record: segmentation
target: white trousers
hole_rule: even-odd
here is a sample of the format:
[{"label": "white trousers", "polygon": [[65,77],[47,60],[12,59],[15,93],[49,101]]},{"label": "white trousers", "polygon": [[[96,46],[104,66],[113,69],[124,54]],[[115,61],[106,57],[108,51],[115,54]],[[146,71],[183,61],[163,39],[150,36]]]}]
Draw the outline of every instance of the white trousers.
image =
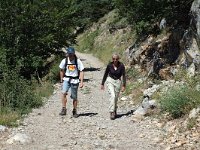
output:
[{"label": "white trousers", "polygon": [[110,77],[107,77],[107,81],[106,82],[108,89],[108,90],[110,97],[109,102],[110,100],[109,111],[109,112],[113,112],[116,111],[117,107],[117,103],[119,94],[120,93],[121,85],[121,80],[115,80]]}]

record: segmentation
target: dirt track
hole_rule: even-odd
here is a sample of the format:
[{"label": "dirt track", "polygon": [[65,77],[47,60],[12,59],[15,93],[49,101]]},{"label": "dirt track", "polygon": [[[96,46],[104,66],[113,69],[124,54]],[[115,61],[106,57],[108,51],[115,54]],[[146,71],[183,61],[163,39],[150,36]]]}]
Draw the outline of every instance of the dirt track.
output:
[{"label": "dirt track", "polygon": [[[78,113],[81,115],[77,118],[72,118],[72,101],[68,97],[67,116],[62,117],[58,115],[61,109],[60,90],[60,84],[55,85],[57,87],[54,93],[43,107],[36,109],[24,119],[22,125],[15,129],[9,130],[10,136],[6,136],[0,143],[0,149],[3,150],[158,150],[163,149],[157,144],[156,140],[159,136],[161,131],[153,124],[151,118],[147,118],[140,122],[132,122],[131,112],[134,108],[124,102],[119,102],[119,111],[118,109],[119,117],[115,120],[110,120],[108,110],[108,95],[106,91],[100,91],[100,85],[104,70],[104,64],[94,57],[88,54],[82,54],[78,53],[78,57],[81,58],[86,69],[85,74],[85,80],[83,89],[79,89],[79,106]],[[29,143],[22,144],[18,143],[8,144],[5,140],[17,133],[23,133],[32,139]]]}]

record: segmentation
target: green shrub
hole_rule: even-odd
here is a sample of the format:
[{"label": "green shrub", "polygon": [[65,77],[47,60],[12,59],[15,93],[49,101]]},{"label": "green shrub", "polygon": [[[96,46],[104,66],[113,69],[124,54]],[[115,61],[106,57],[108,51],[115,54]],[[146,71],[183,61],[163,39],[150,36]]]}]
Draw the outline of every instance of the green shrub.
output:
[{"label": "green shrub", "polygon": [[14,73],[10,73],[12,74],[12,76],[8,76],[5,82],[1,82],[0,85],[0,97],[1,103],[0,105],[3,107],[8,107],[12,109],[13,110],[20,110],[22,114],[29,112],[30,107],[31,108],[40,106],[42,104],[41,99],[37,97],[33,91],[35,89],[32,87],[30,82],[22,78],[18,77]]},{"label": "green shrub", "polygon": [[53,64],[50,68],[49,72],[46,79],[44,80],[47,80],[52,83],[55,83],[59,81],[60,80],[60,76],[59,71],[60,73],[59,65],[61,61],[64,57],[64,56],[61,58],[56,58],[56,59]]},{"label": "green shrub", "polygon": [[169,112],[172,117],[175,118],[181,117],[183,115],[187,114],[192,108],[197,107],[200,103],[200,93],[193,88],[188,87],[184,86],[186,87],[175,87],[170,89],[163,95],[162,96],[160,100],[161,108],[164,111]]},{"label": "green shrub", "polygon": [[[46,97],[47,95],[45,91],[48,89],[49,92],[47,93],[52,93],[53,86],[52,88],[50,88],[49,84],[47,89],[46,83],[40,87],[39,88],[38,83],[34,84],[33,80],[31,81],[29,81],[23,78],[18,76],[18,75],[15,71],[11,71],[7,73],[4,73],[4,77],[2,81],[0,83],[0,113],[3,109],[4,108],[9,108],[14,111],[18,111],[22,114],[28,113],[31,109],[31,108],[35,108],[40,106],[43,104],[42,97]],[[34,89],[39,89],[40,93],[36,90]],[[42,91],[41,87],[45,87]]]},{"label": "green shrub", "polygon": [[16,122],[23,114],[25,114],[29,113],[32,109],[32,108],[36,108],[42,106],[43,102],[43,97],[47,97],[52,94],[53,90],[53,88],[52,84],[48,83],[44,83],[40,85],[35,81],[34,80],[30,81],[18,76],[16,72],[12,71],[8,72],[10,73],[3,73],[3,80],[0,81],[0,124],[11,126],[13,126],[17,125]]}]

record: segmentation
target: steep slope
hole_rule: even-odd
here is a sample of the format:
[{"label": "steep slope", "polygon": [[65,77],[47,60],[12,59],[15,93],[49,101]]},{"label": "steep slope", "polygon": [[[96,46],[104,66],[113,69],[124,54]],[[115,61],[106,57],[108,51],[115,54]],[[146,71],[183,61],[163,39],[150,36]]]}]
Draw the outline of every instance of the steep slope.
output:
[{"label": "steep slope", "polygon": [[77,49],[83,52],[90,53],[92,53],[99,58],[104,62],[108,62],[110,59],[112,53],[114,52],[118,52],[123,55],[124,50],[133,42],[135,34],[132,32],[130,27],[126,25],[126,20],[124,19],[119,19],[118,16],[117,11],[113,10],[102,18],[96,23],[94,23],[92,27],[87,30],[82,34],[77,37]]}]

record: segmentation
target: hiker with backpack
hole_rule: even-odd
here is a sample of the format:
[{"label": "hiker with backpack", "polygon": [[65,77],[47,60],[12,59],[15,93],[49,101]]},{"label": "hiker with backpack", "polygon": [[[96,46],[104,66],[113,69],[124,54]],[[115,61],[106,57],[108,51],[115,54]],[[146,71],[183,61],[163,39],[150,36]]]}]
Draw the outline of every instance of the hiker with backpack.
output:
[{"label": "hiker with backpack", "polygon": [[67,111],[66,107],[67,103],[67,97],[69,89],[71,88],[71,99],[73,99],[73,112],[72,110],[73,117],[77,118],[78,116],[77,112],[78,98],[77,100],[78,87],[82,88],[83,86],[83,81],[84,75],[83,71],[84,67],[83,64],[80,59],[78,59],[75,53],[75,49],[73,47],[69,47],[68,49],[67,47],[67,53],[66,58],[64,58],[61,62],[59,66],[60,70],[60,81],[62,84],[62,109],[59,115],[66,115]]},{"label": "hiker with backpack", "polygon": [[101,89],[104,90],[104,85],[105,81],[107,83],[108,91],[110,95],[110,104],[109,109],[110,115],[110,119],[113,120],[116,118],[117,114],[117,102],[119,95],[121,89],[122,93],[125,89],[126,85],[125,68],[124,64],[118,60],[120,59],[119,54],[115,53],[112,56],[112,62],[111,62],[108,64],[103,77],[101,85]]}]

